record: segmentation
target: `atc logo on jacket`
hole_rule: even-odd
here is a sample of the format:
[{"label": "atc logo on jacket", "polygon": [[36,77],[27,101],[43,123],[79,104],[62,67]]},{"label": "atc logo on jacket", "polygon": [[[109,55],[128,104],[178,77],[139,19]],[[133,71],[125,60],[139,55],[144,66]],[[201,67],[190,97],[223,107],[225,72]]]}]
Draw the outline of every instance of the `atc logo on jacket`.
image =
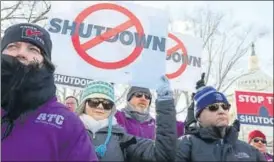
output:
[{"label": "atc logo on jacket", "polygon": [[56,114],[42,113],[40,113],[37,118],[36,117],[35,123],[41,123],[50,125],[58,128],[61,129],[65,119],[64,116]]}]

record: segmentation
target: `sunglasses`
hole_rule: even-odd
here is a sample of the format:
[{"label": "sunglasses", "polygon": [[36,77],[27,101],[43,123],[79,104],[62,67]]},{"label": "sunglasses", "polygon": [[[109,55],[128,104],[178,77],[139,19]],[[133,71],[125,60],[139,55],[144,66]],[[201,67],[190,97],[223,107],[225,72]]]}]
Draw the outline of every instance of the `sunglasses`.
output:
[{"label": "sunglasses", "polygon": [[140,98],[144,96],[145,96],[146,101],[147,100],[150,100],[151,98],[152,97],[148,94],[143,92],[138,92],[134,93],[134,95],[135,97]]},{"label": "sunglasses", "polygon": [[255,143],[259,143],[257,142],[261,141],[261,143],[266,144],[266,140],[260,139],[254,138],[256,139],[253,139],[254,144]]},{"label": "sunglasses", "polygon": [[212,112],[216,112],[220,107],[224,110],[225,110],[225,111],[230,109],[231,105],[229,104],[225,104],[223,103],[219,104],[215,103],[217,104],[213,104],[206,107]]},{"label": "sunglasses", "polygon": [[106,99],[93,98],[88,100],[87,101],[88,105],[93,108],[97,108],[101,103],[103,106],[104,110],[111,110],[114,106],[114,102],[111,101]]}]

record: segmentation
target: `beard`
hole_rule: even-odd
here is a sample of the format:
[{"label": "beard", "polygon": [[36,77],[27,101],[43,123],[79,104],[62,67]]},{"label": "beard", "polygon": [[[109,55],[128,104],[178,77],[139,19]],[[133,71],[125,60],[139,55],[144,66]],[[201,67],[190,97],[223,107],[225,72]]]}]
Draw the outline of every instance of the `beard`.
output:
[{"label": "beard", "polygon": [[14,126],[14,121],[22,115],[28,112],[33,111],[39,108],[39,106],[43,104],[51,98],[55,96],[56,88],[54,82],[53,72],[51,72],[45,67],[40,65],[37,61],[31,62],[27,65],[22,63],[15,57],[10,56],[2,54],[1,57],[1,108],[5,110],[3,114],[1,114],[1,125],[6,125],[6,129],[1,136],[1,142],[8,136],[9,136]]},{"label": "beard", "polygon": [[[19,115],[26,111],[32,109],[36,109],[34,108],[45,101],[39,97],[37,91],[44,90],[45,85],[49,86],[51,93],[56,90],[49,85],[54,83],[53,74],[49,72],[43,65],[43,67],[36,61],[31,62],[27,65],[22,63],[15,57],[7,55],[2,54],[1,57],[1,106],[9,115],[12,119],[16,119]],[[48,96],[46,92],[45,90],[45,95]]]}]

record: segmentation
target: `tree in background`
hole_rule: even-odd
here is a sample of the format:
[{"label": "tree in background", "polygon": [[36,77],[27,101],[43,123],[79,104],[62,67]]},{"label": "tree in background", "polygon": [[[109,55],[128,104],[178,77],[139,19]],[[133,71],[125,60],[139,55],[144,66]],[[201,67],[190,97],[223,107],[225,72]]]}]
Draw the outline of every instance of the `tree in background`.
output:
[{"label": "tree in background", "polygon": [[[184,29],[178,29],[183,33],[187,32],[202,39],[204,52],[203,61],[204,72],[206,73],[205,79],[207,84],[213,85],[218,90],[225,93],[233,84],[237,79],[245,75],[248,75],[240,65],[243,63],[241,59],[247,54],[252,42],[264,36],[267,32],[264,29],[254,30],[255,26],[245,26],[242,24],[232,21],[231,15],[222,13],[217,11],[217,12],[207,7],[194,9],[189,13],[182,13],[179,20],[183,20]],[[1,1],[1,35],[5,29],[12,24],[22,22],[26,22],[37,23],[41,25],[45,25],[48,18],[47,15],[51,8],[50,2],[46,1]],[[82,90],[64,87],[57,85],[57,95],[60,101],[63,102],[65,97],[69,95],[73,95],[79,99]],[[176,105],[180,99],[185,99],[185,105],[183,108],[179,108],[177,113],[184,112],[191,101],[190,92],[188,92],[177,89],[173,91]],[[118,107],[126,103],[126,94],[129,87],[128,85],[121,85],[115,84],[117,104]],[[156,97],[155,92],[153,92],[153,99]],[[156,106],[153,103],[152,108]],[[170,23],[174,23],[172,19]]]},{"label": "tree in background", "polygon": [[[235,81],[241,77],[249,75],[245,70],[242,65],[245,62],[242,58],[247,55],[252,43],[253,42],[267,34],[268,32],[264,29],[257,26],[252,26],[239,23],[232,20],[231,14],[225,14],[221,12],[212,10],[208,7],[204,7],[202,8],[198,8],[193,10],[189,13],[182,13],[181,20],[183,20],[183,25],[184,29],[176,29],[180,32],[184,34],[185,33],[201,38],[203,42],[203,57],[202,62],[203,66],[203,70],[206,74],[205,79],[206,84],[214,86],[217,90],[222,92],[230,96],[229,90]],[[191,93],[184,91],[177,90],[176,98],[181,97],[182,93],[186,103],[185,107],[180,109],[177,113],[180,113],[185,111],[190,102],[191,96],[190,98]],[[171,23],[173,22],[171,19]]]},{"label": "tree in background", "polygon": [[36,23],[40,24],[41,25],[45,25],[47,18],[46,14],[50,11],[51,7],[51,6],[50,2],[46,1],[1,1],[1,34],[3,34],[3,31],[9,26],[15,23],[23,22]]}]

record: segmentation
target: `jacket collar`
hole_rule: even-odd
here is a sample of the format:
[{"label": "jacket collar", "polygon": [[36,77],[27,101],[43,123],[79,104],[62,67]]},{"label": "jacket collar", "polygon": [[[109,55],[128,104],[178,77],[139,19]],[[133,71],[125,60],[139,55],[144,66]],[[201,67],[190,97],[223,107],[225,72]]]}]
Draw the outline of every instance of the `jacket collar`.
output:
[{"label": "jacket collar", "polygon": [[[229,143],[233,144],[237,141],[238,137],[238,132],[236,128],[232,126],[228,126],[224,128],[216,127],[210,127],[202,128],[202,127],[198,129],[198,130],[194,135],[204,140],[213,141],[211,142],[216,141],[222,139],[223,139],[225,143]],[[225,132],[224,137],[221,136],[221,133],[222,129],[226,129],[224,130]]]}]

